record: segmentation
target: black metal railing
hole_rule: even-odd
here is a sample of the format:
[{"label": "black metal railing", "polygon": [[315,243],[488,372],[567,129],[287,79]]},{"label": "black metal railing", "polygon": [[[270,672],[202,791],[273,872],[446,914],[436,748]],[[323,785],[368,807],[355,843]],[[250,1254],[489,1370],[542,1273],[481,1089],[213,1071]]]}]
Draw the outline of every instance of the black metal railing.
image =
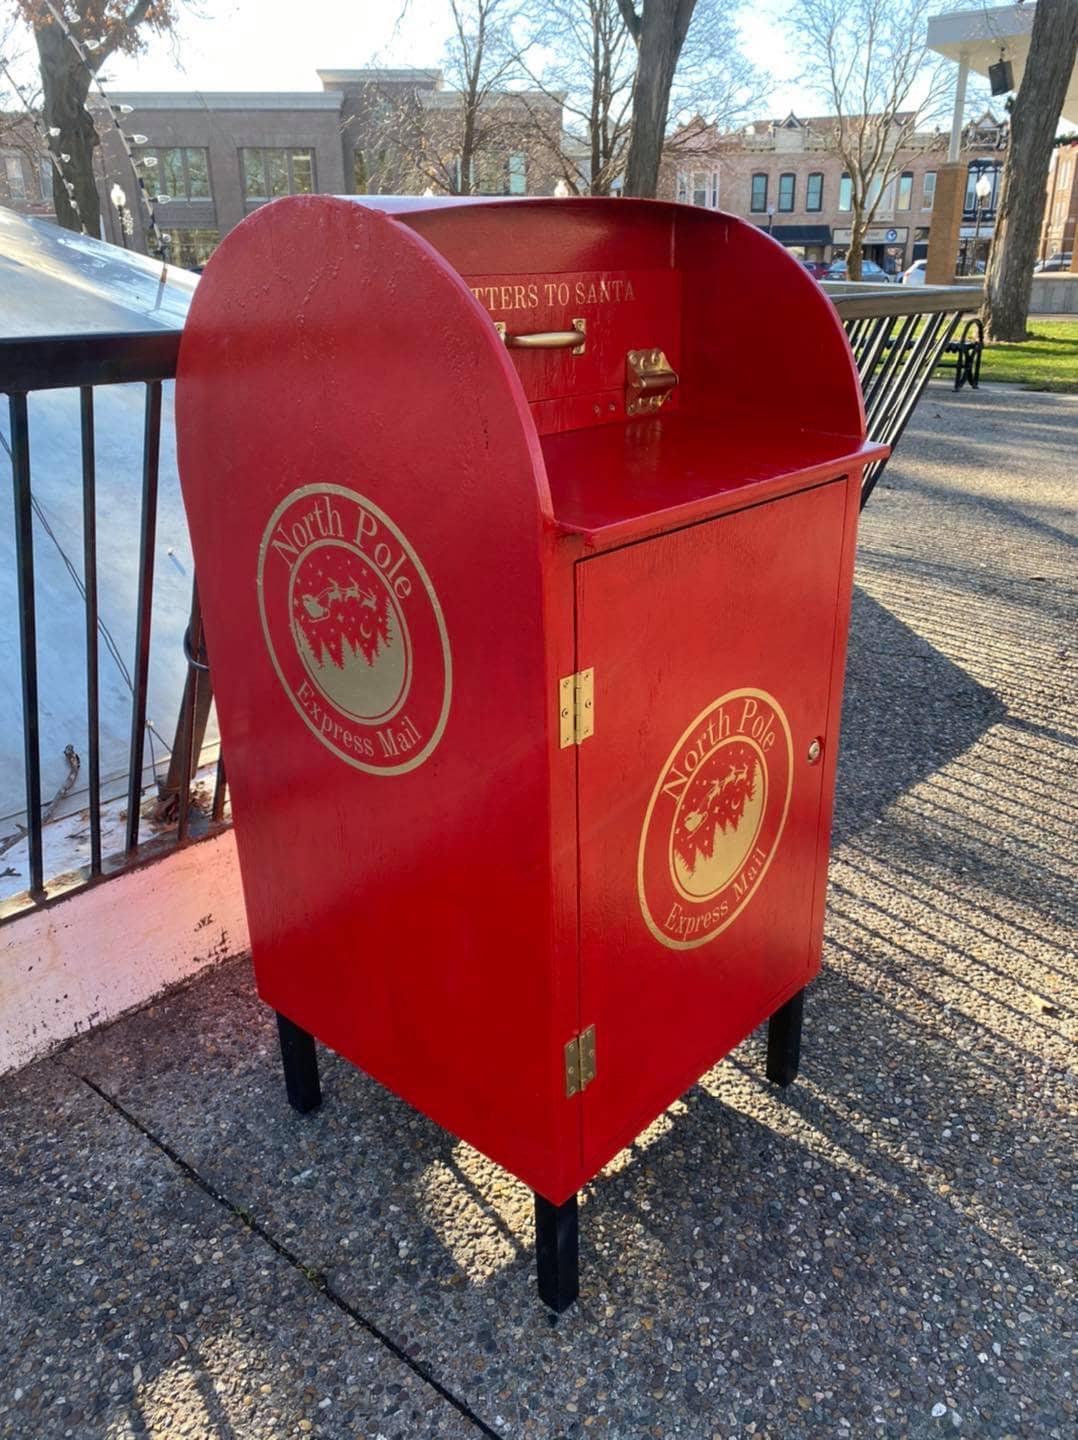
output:
[{"label": "black metal railing", "polygon": [[[193,814],[191,782],[200,765],[211,700],[196,584],[192,582],[190,617],[185,644],[187,671],[166,777],[157,787],[154,836],[144,837],[142,819],[157,542],[163,384],[175,375],[179,331],[0,340],[0,392],[8,396],[9,437],[3,447],[9,450],[13,489],[25,801],[25,815],[7,841],[25,842],[27,885],[25,891],[0,904],[1,920],[161,854],[163,849],[217,832],[224,820],[227,784],[219,757],[209,809]],[[82,542],[82,579],[68,564],[84,601],[84,654],[59,657],[68,676],[85,666],[88,863],[58,878],[45,873],[44,826],[57,803],[43,804],[34,522],[47,523],[33,492],[29,398],[43,391],[78,390]],[[106,632],[99,610],[98,525],[98,447],[95,429],[95,399],[101,387],[136,382],[144,387],[138,511],[138,566],[135,591],[134,664],[123,672],[132,690],[123,846],[117,855],[103,854],[99,636]],[[74,771],[61,792],[69,790],[80,763],[71,744],[65,750]],[[184,665],[184,655],[175,654],[175,666]]]},{"label": "black metal railing", "polygon": [[[0,340],[0,392],[8,396],[15,530],[26,824],[17,827],[28,848],[28,886],[0,906],[0,920],[115,874],[170,847],[217,832],[225,821],[226,782],[222,758],[218,756],[210,804],[195,812],[190,784],[200,765],[212,699],[196,585],[192,580],[190,615],[184,644],[168,662],[187,669],[166,778],[157,783],[154,836],[144,838],[142,820],[147,734],[157,734],[146,718],[154,619],[154,591],[162,430],[162,386],[175,375],[179,331],[73,336],[35,340]],[[68,564],[84,599],[84,651],[61,657],[69,674],[85,667],[89,862],[61,878],[47,874],[43,831],[56,803],[43,804],[33,522],[46,523],[33,493],[29,400],[37,391],[78,390],[81,468],[82,577]],[[102,387],[131,383],[144,386],[133,665],[129,671],[131,706],[124,839],[116,854],[103,853],[99,646],[98,485],[95,397]],[[903,287],[838,284],[825,286],[847,330],[861,376],[870,436],[894,447],[962,316],[979,307],[979,291],[972,287]],[[862,499],[868,498],[886,462],[879,461],[866,474]]]},{"label": "black metal railing", "polygon": [[[927,382],[951,345],[963,316],[979,309],[983,300],[982,288],[974,285],[932,286],[878,285],[851,283],[827,283],[823,285],[845,326],[861,380],[869,438],[895,447]],[[863,508],[888,463],[884,458],[866,468],[862,489]]]}]

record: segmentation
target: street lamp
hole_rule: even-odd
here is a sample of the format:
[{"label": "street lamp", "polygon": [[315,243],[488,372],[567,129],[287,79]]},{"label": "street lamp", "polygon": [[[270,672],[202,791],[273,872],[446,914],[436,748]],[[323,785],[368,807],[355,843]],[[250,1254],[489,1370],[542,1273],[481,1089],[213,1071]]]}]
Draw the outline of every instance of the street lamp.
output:
[{"label": "street lamp", "polygon": [[992,190],[992,183],[987,174],[982,171],[975,185],[975,230],[972,265],[975,274],[979,242],[979,236],[982,214]]},{"label": "street lamp", "polygon": [[127,199],[125,191],[118,183],[113,183],[110,192],[110,200],[118,215],[123,248],[127,249],[127,216],[126,207]]},{"label": "street lamp", "polygon": [[767,208],[767,232],[770,236],[772,233],[772,226],[774,211],[774,206],[770,204]]}]

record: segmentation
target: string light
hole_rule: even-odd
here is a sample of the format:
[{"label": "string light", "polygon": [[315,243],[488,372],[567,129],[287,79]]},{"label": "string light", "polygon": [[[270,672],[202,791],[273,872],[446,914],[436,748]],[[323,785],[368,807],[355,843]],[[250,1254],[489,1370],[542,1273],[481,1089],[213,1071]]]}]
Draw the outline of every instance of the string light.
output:
[{"label": "string light", "polygon": [[[120,118],[133,113],[133,106],[118,103],[114,106],[106,92],[103,78],[95,71],[81,45],[52,1],[45,0],[46,7],[61,30],[106,106],[137,185],[144,212],[148,236],[156,237],[155,247],[161,258],[165,260],[167,244],[157,226],[153,205],[146,190],[142,176],[128,137],[120,124]],[[156,157],[144,157],[143,165],[156,165]],[[146,137],[136,135],[131,138],[138,144],[146,143]],[[60,132],[56,127],[50,127],[50,133],[57,137]],[[87,233],[84,223],[81,231]],[[72,194],[70,184],[67,193]]]}]

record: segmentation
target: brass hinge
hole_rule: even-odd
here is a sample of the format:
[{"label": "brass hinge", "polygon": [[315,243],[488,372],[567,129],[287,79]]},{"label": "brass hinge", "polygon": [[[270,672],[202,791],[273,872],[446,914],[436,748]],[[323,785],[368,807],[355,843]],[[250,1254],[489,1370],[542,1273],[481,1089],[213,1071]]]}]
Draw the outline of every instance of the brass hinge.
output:
[{"label": "brass hinge", "polygon": [[559,716],[560,748],[566,748],[580,744],[594,733],[594,668],[589,668],[561,678],[559,685]]},{"label": "brass hinge", "polygon": [[596,1075],[595,1025],[592,1025],[568,1042],[565,1047],[565,1083],[566,1097],[569,1098],[586,1089]]}]

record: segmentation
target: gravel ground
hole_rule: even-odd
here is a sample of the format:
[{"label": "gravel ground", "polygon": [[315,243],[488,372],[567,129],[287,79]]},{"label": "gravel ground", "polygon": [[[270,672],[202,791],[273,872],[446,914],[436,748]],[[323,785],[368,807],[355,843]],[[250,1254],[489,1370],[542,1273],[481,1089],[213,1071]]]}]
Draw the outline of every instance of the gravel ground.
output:
[{"label": "gravel ground", "polygon": [[783,1095],[763,1083],[762,1037],[752,1037],[616,1160],[582,1198],[582,1300],[555,1324],[534,1298],[530,1197],[524,1188],[334,1057],[323,1056],[324,1108],[303,1120],[285,1107],[270,1014],[254,998],[248,964],[239,961],[0,1085],[0,1230],[9,1258],[0,1277],[0,1436],[394,1437],[398,1436],[637,1437],[1065,1437],[1074,1434],[1075,1116],[1075,939],[1074,488],[1078,465],[1078,399],[995,386],[957,395],[933,385],[865,517],[860,552],[824,974],[809,994],[802,1079]]}]

